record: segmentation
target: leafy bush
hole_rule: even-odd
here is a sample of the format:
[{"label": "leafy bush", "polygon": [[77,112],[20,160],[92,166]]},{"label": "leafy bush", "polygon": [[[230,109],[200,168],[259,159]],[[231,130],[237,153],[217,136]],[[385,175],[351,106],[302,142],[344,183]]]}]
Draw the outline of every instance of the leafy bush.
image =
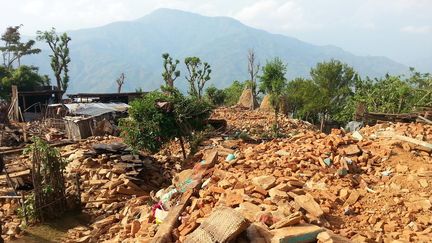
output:
[{"label": "leafy bush", "polygon": [[238,101],[245,87],[245,82],[243,82],[243,83],[236,80],[230,86],[224,89],[225,97],[225,102],[224,102],[226,106],[231,106],[237,104]]},{"label": "leafy bush", "polygon": [[218,89],[214,86],[210,86],[210,87],[206,89],[206,97],[209,101],[211,103],[215,106],[220,106],[224,104],[225,102],[226,96],[226,92],[225,94],[224,90]]},{"label": "leafy bush", "polygon": [[166,143],[175,138],[179,138],[182,143],[183,138],[190,139],[194,131],[198,131],[204,129],[204,121],[210,116],[211,110],[211,106],[206,101],[197,99],[193,97],[186,97],[177,90],[171,88],[170,92],[162,92],[156,91],[146,94],[143,98],[134,100],[129,111],[129,117],[120,121],[121,135],[127,143],[137,150],[145,149],[150,152],[156,152]]},{"label": "leafy bush", "polygon": [[11,92],[11,86],[16,85],[20,91],[28,91],[33,90],[37,87],[43,86],[45,85],[49,85],[50,81],[47,75],[40,75],[38,72],[38,68],[31,66],[22,65],[16,69],[7,69],[6,67],[0,66],[0,98],[8,99]]},{"label": "leafy bush", "polygon": [[32,216],[41,221],[47,218],[58,216],[66,209],[65,184],[64,171],[67,162],[61,157],[60,153],[57,149],[53,148],[45,141],[37,137],[33,137],[32,140],[33,143],[27,147],[24,151],[25,154],[29,154],[32,159],[32,175],[34,189],[33,192],[33,198],[29,198],[28,204],[33,204],[28,206]]},{"label": "leafy bush", "polygon": [[301,78],[297,78],[287,84],[286,92],[287,96],[286,95],[289,110],[292,112],[295,118],[301,119],[315,123],[318,122],[318,118],[319,108],[321,104],[321,96],[319,88],[310,80],[308,80]]}]

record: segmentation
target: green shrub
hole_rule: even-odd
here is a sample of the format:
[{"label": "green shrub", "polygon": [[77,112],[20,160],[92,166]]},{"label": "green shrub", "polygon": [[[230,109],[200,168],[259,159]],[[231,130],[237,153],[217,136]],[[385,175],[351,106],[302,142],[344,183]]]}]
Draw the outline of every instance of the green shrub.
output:
[{"label": "green shrub", "polygon": [[143,98],[134,100],[129,111],[129,117],[120,121],[121,135],[127,144],[131,145],[135,150],[139,150],[143,149],[153,153],[158,151],[166,143],[175,138],[179,138],[182,143],[184,138],[191,139],[193,131],[201,131],[204,127],[204,121],[210,116],[211,110],[211,105],[205,101],[190,97],[186,97],[174,88],[168,91],[162,92],[156,91],[146,94]]}]

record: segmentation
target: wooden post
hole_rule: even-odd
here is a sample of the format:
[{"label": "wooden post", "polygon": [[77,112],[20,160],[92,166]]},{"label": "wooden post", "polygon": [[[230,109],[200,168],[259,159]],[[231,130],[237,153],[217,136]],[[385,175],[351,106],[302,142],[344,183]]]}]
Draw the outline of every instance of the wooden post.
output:
[{"label": "wooden post", "polygon": [[27,135],[25,125],[24,123],[22,127],[23,131],[23,138],[25,143],[27,143]]},{"label": "wooden post", "polygon": [[12,120],[17,121],[19,121],[19,105],[18,94],[18,90],[16,85],[12,85],[12,95],[11,99],[13,103],[11,104],[13,107],[13,113]]},{"label": "wooden post", "polygon": [[25,223],[28,224],[28,219],[26,209],[25,201],[25,197],[24,192],[21,192],[22,208],[24,215]]},{"label": "wooden post", "polygon": [[184,160],[186,160],[187,156],[186,155],[185,147],[184,146],[184,142],[182,136],[179,136],[179,139],[181,147]]},{"label": "wooden post", "polygon": [[77,191],[77,200],[79,208],[81,208],[81,197],[80,182],[80,177],[79,173],[76,173],[75,178],[76,185]]}]

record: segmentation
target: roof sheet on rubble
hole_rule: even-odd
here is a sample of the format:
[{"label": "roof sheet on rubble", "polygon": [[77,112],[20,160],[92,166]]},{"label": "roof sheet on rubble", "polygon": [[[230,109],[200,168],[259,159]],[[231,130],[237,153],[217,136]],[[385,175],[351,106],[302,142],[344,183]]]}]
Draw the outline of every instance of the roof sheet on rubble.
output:
[{"label": "roof sheet on rubble", "polygon": [[126,110],[130,107],[128,104],[122,103],[72,103],[70,104],[65,104],[70,113],[76,115],[97,116],[108,113],[113,112],[121,112],[128,111]]}]

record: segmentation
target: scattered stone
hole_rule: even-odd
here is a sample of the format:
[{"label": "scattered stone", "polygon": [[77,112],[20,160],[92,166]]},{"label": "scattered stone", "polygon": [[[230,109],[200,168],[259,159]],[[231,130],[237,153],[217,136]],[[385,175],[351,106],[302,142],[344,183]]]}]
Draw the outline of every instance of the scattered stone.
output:
[{"label": "scattered stone", "polygon": [[282,219],[271,226],[270,229],[278,229],[283,227],[292,226],[299,224],[303,218],[302,214],[298,212],[296,212],[283,219]]},{"label": "scattered stone", "polygon": [[329,231],[326,231],[322,232],[317,235],[317,239],[319,243],[351,243],[352,241],[347,238],[337,235]]},{"label": "scattered stone", "polygon": [[300,207],[304,209],[309,213],[314,216],[318,218],[324,215],[324,213],[322,209],[320,207],[318,203],[317,204],[313,197],[308,194],[304,195],[296,196],[295,195],[294,200]]},{"label": "scattered stone", "polygon": [[347,156],[353,156],[361,154],[362,152],[358,146],[359,145],[353,144],[351,145],[350,145],[344,148],[343,151]]},{"label": "scattered stone", "polygon": [[346,200],[344,205],[348,205],[350,206],[356,203],[360,196],[360,194],[356,191],[358,190],[352,190],[350,194],[347,200]]},{"label": "scattered stone", "polygon": [[276,179],[275,177],[270,175],[271,176],[261,176],[253,178],[252,181],[255,185],[261,187],[265,190],[267,190],[271,188],[275,185]]}]

